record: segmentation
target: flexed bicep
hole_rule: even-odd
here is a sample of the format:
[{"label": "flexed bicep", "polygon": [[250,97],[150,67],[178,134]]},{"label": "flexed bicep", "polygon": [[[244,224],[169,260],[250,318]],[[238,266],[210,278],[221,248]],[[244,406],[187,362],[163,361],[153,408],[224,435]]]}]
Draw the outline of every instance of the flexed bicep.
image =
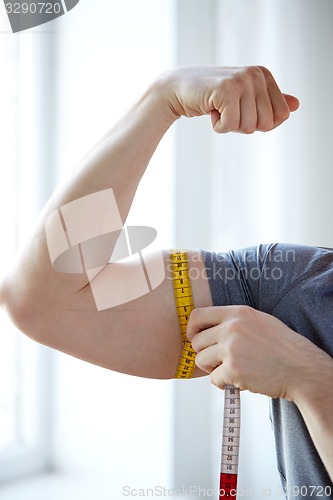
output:
[{"label": "flexed bicep", "polygon": [[[118,295],[119,282],[126,282],[123,291],[130,291],[134,279],[141,275],[142,263],[140,259],[109,264],[101,271],[99,276],[104,280],[104,303],[110,306],[98,310],[91,283],[72,296],[63,311],[55,311],[53,320],[49,317],[50,325],[47,338],[48,345],[77,357],[113,370],[133,375],[156,378],[174,378],[182,347],[182,340],[180,334],[171,273],[169,262],[169,251],[162,251],[163,272],[164,276],[160,284],[137,297],[117,305],[110,305]],[[200,252],[192,251],[190,261],[191,277],[194,305],[202,307],[211,305],[211,296],[203,262]],[[154,278],[161,276],[161,251],[146,253],[145,262],[146,267]],[[108,266],[117,268],[119,281],[113,281],[108,271]],[[198,368],[194,376],[205,374]]]}]

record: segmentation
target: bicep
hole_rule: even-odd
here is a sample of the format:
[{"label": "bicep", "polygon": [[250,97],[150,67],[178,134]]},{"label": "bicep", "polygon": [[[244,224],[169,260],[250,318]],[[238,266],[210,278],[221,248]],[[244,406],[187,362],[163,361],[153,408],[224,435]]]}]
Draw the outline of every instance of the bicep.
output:
[{"label": "bicep", "polygon": [[[67,299],[59,311],[59,305],[43,317],[44,334],[48,345],[76,357],[109,369],[133,375],[156,378],[170,378],[174,377],[181,350],[181,339],[176,311],[173,288],[168,261],[168,252],[164,252],[165,277],[156,288],[128,302],[98,310],[93,286],[88,285]],[[212,305],[208,281],[205,275],[204,264],[200,252],[190,252],[190,271],[193,296],[195,307],[203,307]],[[112,282],[107,266],[100,274],[99,279],[106,284],[102,295],[113,294],[117,284]],[[137,275],[139,264],[131,264],[131,269],[123,268],[129,288],[131,287],[131,278]],[[150,255],[150,267],[157,266],[160,254]],[[197,368],[195,376],[205,374]]]}]

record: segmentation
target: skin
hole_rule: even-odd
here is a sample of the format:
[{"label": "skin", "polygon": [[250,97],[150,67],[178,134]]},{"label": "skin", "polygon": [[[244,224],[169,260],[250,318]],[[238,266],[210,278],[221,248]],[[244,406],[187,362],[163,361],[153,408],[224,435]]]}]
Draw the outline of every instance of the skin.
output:
[{"label": "skin", "polygon": [[[220,133],[235,132],[247,134],[257,131],[267,132],[282,124],[299,105],[295,97],[282,93],[270,72],[264,67],[233,68],[207,67],[183,67],[166,73],[157,78],[135,105],[81,162],[71,175],[55,192],[42,212],[32,237],[1,285],[0,302],[20,330],[35,340],[82,359],[113,370],[145,377],[170,378],[174,376],[181,348],[181,344],[167,259],[168,252],[164,253],[166,276],[161,285],[149,293],[130,302],[101,311],[97,311],[87,273],[68,274],[56,272],[51,265],[45,234],[45,222],[50,214],[67,203],[112,187],[122,221],[125,221],[139,182],[158,144],[170,126],[182,116],[193,117],[210,114],[213,131]],[[332,478],[333,474],[333,427],[331,416],[333,393],[328,381],[332,379],[333,370],[332,359],[319,349],[276,319],[246,307],[213,307],[202,260],[198,252],[190,252],[190,267],[196,269],[198,278],[192,281],[195,309],[191,314],[188,335],[198,353],[195,377],[210,373],[212,383],[222,388],[227,382],[244,389],[294,401],[301,411],[320,455]],[[106,260],[100,274],[107,273],[109,265]],[[153,264],[158,257],[152,253],[150,259]],[[322,369],[318,374],[315,369],[319,362]]]}]

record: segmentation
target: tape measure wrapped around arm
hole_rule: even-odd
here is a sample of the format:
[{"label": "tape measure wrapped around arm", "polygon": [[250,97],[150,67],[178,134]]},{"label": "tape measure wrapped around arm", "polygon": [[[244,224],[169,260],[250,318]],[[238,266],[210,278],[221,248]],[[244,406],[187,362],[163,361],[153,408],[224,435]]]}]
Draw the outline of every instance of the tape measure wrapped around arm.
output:
[{"label": "tape measure wrapped around arm", "polygon": [[188,252],[184,250],[172,250],[170,254],[171,275],[173,283],[175,301],[179,326],[182,342],[182,349],[175,376],[175,378],[188,379],[193,376],[195,369],[195,352],[186,336],[186,330],[190,314],[194,307],[192,291],[190,279],[189,266],[189,259]]},{"label": "tape measure wrapped around arm", "polygon": [[[184,379],[188,379],[193,376],[195,369],[195,352],[186,336],[186,330],[190,314],[194,307],[189,268],[189,256],[187,250],[171,250],[170,255],[171,276],[173,283],[175,303],[177,312],[179,326],[182,342],[182,350],[174,378]],[[240,426],[240,394],[239,389],[228,384],[225,388],[225,396],[223,422],[223,430],[219,490],[219,499],[226,497],[236,500],[237,492],[238,466],[239,454]]]}]

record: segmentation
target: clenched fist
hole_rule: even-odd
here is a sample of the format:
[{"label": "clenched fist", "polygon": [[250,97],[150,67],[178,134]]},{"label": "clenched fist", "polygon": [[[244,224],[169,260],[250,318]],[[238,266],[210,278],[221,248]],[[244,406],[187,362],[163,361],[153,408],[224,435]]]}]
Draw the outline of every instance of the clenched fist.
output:
[{"label": "clenched fist", "polygon": [[269,70],[261,66],[241,67],[215,67],[191,66],[189,67],[181,67],[162,75],[158,81],[172,111],[177,116],[184,116],[191,117],[211,114],[212,127],[217,133],[236,132],[248,134],[257,131],[270,131],[284,122],[289,116],[291,111],[295,111],[298,107],[299,103],[295,97],[282,93]]}]

